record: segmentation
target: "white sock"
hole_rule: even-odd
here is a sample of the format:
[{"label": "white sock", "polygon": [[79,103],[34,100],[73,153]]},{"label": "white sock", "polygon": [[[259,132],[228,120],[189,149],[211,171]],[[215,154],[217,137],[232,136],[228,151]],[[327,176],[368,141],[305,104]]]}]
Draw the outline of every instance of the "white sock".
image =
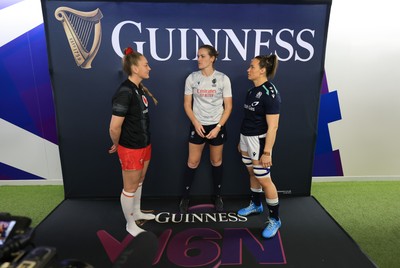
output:
[{"label": "white sock", "polygon": [[140,183],[135,193],[135,197],[133,201],[134,205],[134,219],[137,220],[153,220],[155,219],[155,215],[151,213],[143,213],[141,210],[141,203],[142,187],[142,183]]},{"label": "white sock", "polygon": [[145,231],[136,225],[135,219],[134,216],[134,203],[133,201],[135,197],[135,193],[130,193],[123,190],[120,197],[121,205],[123,212],[124,215],[127,222],[126,229],[132,236],[136,236],[140,233]]}]

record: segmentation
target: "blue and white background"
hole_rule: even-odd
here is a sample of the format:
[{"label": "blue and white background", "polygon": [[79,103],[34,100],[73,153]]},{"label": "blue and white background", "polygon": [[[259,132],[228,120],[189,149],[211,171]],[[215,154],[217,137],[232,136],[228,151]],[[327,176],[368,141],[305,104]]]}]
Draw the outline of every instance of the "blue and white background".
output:
[{"label": "blue and white background", "polygon": [[0,182],[21,181],[26,184],[33,180],[42,183],[62,183],[62,177],[57,137],[56,124],[52,90],[50,80],[42,12],[40,1],[36,0],[8,0],[0,2],[0,134]]}]

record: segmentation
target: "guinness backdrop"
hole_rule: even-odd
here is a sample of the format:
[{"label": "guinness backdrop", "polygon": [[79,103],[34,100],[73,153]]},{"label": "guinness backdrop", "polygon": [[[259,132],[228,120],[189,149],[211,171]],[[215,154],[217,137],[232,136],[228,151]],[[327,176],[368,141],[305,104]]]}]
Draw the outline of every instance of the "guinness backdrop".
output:
[{"label": "guinness backdrop", "polygon": [[[156,107],[150,100],[150,111],[153,153],[143,192],[148,196],[180,196],[183,179],[183,171],[187,161],[189,121],[183,111],[184,82],[188,74],[197,69],[196,53],[198,47],[204,43],[212,44],[221,53],[214,67],[229,76],[232,82],[233,100],[233,112],[227,124],[228,140],[224,148],[224,195],[244,194],[249,191],[248,176],[237,149],[245,93],[253,85],[247,78],[246,71],[252,58],[257,55],[276,53],[281,61],[274,82],[282,96],[282,106],[279,129],[273,155],[272,177],[281,193],[296,195],[309,195],[311,182],[313,160],[317,129],[320,90],[324,67],[324,57],[331,1],[265,1],[221,3],[202,1],[149,2],[65,1],[42,1],[48,46],[50,73],[54,92],[61,159],[66,198],[89,197],[115,197],[119,195],[122,187],[121,173],[117,154],[109,155],[108,150],[111,145],[108,131],[111,114],[111,98],[119,85],[126,77],[121,68],[122,49],[129,46],[145,55],[151,67],[150,79],[143,81],[160,102]],[[205,149],[193,189],[193,195],[205,195],[211,193],[212,183],[208,149]]]}]

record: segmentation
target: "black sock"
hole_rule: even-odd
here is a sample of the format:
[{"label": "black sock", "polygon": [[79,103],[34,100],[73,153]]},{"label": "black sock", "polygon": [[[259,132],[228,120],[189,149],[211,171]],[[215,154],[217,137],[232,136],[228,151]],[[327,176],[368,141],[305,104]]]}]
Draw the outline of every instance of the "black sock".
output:
[{"label": "black sock", "polygon": [[222,164],[219,166],[212,166],[212,174],[214,185],[214,193],[216,196],[220,196],[221,195],[221,191],[223,172],[223,166]]},{"label": "black sock", "polygon": [[273,205],[267,204],[269,211],[269,216],[274,219],[279,220],[279,203],[277,203]]},{"label": "black sock", "polygon": [[185,198],[189,198],[189,196],[191,188],[197,168],[195,168],[193,169],[187,166],[186,167],[184,175],[184,181],[183,196],[181,197]]},{"label": "black sock", "polygon": [[257,192],[251,191],[251,199],[252,201],[256,206],[260,206],[261,204],[261,194],[263,194],[263,192]]}]

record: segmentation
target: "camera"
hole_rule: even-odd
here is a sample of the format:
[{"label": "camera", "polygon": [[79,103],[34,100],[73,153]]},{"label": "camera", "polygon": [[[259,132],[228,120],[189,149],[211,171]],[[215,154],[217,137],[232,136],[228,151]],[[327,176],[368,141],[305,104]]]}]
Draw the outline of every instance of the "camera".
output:
[{"label": "camera", "polygon": [[35,248],[32,242],[34,234],[34,229],[30,227],[31,219],[27,217],[17,216],[13,216],[8,213],[0,213],[0,268],[36,268],[49,267],[47,266],[55,255],[56,249],[49,247],[41,247]]},{"label": "camera", "polygon": [[0,268],[79,268],[94,268],[89,264],[76,260],[65,260],[58,262],[56,258],[56,249],[53,247],[35,247],[33,242],[34,232],[34,228],[30,228],[31,219],[27,217],[17,216],[13,216],[8,213],[0,213]]},{"label": "camera", "polygon": [[47,260],[54,256],[55,250],[48,250],[48,254],[41,257],[36,256],[35,260],[33,246],[32,241],[34,233],[34,229],[30,228],[31,219],[27,217],[17,216],[13,216],[8,213],[0,213],[0,258],[1,268],[6,267],[46,267],[39,264],[42,263],[47,264]]}]

